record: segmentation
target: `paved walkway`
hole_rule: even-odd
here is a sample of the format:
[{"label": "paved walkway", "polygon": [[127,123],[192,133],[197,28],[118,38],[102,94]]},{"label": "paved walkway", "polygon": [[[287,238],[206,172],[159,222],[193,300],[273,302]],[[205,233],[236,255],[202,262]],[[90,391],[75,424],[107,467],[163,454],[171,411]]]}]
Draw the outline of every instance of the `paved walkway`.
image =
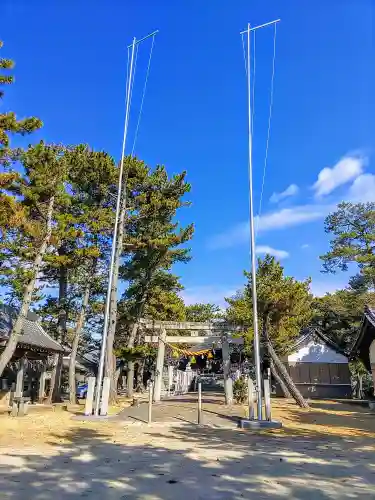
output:
[{"label": "paved walkway", "polygon": [[[192,393],[181,396],[174,396],[164,399],[159,403],[152,405],[152,422],[162,424],[197,424],[198,416],[198,409],[197,394]],[[244,416],[242,408],[237,406],[229,407],[223,404],[223,395],[213,394],[202,396],[202,423],[206,425],[217,427],[225,427],[236,428],[238,424],[239,419]],[[147,423],[148,419],[148,402],[143,402],[137,407],[130,407],[126,408],[118,415],[117,419],[132,423]]]}]

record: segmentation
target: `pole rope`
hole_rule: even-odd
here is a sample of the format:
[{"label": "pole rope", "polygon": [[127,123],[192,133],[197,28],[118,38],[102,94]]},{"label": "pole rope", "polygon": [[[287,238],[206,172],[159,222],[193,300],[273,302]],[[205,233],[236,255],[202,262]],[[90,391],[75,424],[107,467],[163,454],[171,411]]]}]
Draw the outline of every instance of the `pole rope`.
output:
[{"label": "pole rope", "polygon": [[127,52],[127,62],[126,79],[126,89],[128,88],[129,74],[130,57],[130,47],[128,47]]},{"label": "pole rope", "polygon": [[247,77],[247,70],[246,53],[244,39],[244,34],[241,35],[242,41],[243,55],[244,59],[245,73]]},{"label": "pole rope", "polygon": [[[253,135],[254,125],[254,120],[255,108],[254,104],[255,100],[255,72],[256,68],[255,61],[255,48],[256,50],[255,43],[255,30],[254,33],[254,38],[253,59],[253,72],[252,93],[252,100],[253,104],[252,108],[251,125],[251,130]],[[245,74],[247,77],[247,70],[246,53],[244,39],[244,34],[241,35],[242,41],[243,53],[245,69]]]},{"label": "pole rope", "polygon": [[254,134],[254,125],[255,105],[255,87],[256,67],[256,37],[256,33],[254,30],[253,41],[253,70],[252,91],[252,110],[251,125],[251,129],[252,137]]},{"label": "pole rope", "polygon": [[[131,81],[130,98],[130,105],[131,107],[133,91],[135,78],[137,62],[138,54],[138,50],[139,46],[137,43],[135,50],[134,66],[132,82]],[[130,107],[129,109],[129,116],[130,114]]]},{"label": "pole rope", "polygon": [[269,110],[268,125],[266,145],[264,163],[262,182],[260,198],[258,213],[257,221],[256,226],[257,224],[255,236],[257,238],[259,226],[259,222],[261,214],[262,208],[262,202],[263,198],[265,181],[268,159],[268,154],[270,137],[271,123],[273,106],[274,84],[275,67],[276,45],[276,38],[277,22],[274,25],[274,35],[273,52],[272,73],[271,80],[270,99]]},{"label": "pole rope", "polygon": [[146,92],[147,84],[149,76],[152,57],[155,38],[155,34],[152,38],[152,42],[150,52],[145,80],[141,102],[138,118],[133,144],[131,156],[133,156],[137,139],[143,108],[144,101]]}]

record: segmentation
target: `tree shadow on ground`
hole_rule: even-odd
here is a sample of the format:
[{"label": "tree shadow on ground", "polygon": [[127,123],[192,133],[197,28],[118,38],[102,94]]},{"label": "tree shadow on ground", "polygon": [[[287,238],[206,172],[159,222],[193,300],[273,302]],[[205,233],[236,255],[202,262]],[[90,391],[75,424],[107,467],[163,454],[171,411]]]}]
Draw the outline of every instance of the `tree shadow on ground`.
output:
[{"label": "tree shadow on ground", "polygon": [[[127,434],[120,424],[114,438],[85,427],[60,435],[54,435],[53,439],[63,439],[64,443],[55,448],[52,455],[48,453],[38,454],[28,451],[0,456],[0,490],[2,499],[21,500],[44,500],[51,499],[68,500],[85,498],[107,500],[172,500],[181,499],[198,500],[287,499],[369,499],[374,498],[374,453],[363,440],[331,439],[322,440],[303,437],[284,438],[229,429],[214,429],[189,425],[167,431],[145,426],[137,432],[144,432],[144,445],[140,446],[130,443],[135,434]],[[125,437],[129,441],[125,444],[117,442]]]},{"label": "tree shadow on ground", "polygon": [[220,417],[220,419],[227,420],[233,423],[238,424],[242,418],[240,414],[241,414],[240,408],[236,409],[234,414],[229,414],[222,412],[214,411],[206,409],[204,410],[203,415],[205,414],[209,414],[214,415],[218,417]]},{"label": "tree shadow on ground", "polygon": [[[335,428],[341,428],[344,434],[351,431],[355,434],[367,433],[371,434],[375,434],[375,426],[374,422],[375,418],[375,414],[371,412],[367,412],[364,410],[352,411],[347,415],[339,413],[347,411],[342,407],[337,407],[338,413],[321,411],[312,409],[306,413],[292,408],[288,408],[287,413],[287,417],[293,421],[297,421],[302,424],[312,424],[324,427]],[[332,410],[332,405],[328,408]]]},{"label": "tree shadow on ground", "polygon": [[324,401],[320,400],[316,401],[311,399],[309,402],[309,406],[314,409],[333,410],[336,408],[341,411],[344,411],[350,413],[352,412],[355,413],[362,411],[369,412],[368,404],[361,401],[356,402],[356,401],[351,402],[335,401]]}]

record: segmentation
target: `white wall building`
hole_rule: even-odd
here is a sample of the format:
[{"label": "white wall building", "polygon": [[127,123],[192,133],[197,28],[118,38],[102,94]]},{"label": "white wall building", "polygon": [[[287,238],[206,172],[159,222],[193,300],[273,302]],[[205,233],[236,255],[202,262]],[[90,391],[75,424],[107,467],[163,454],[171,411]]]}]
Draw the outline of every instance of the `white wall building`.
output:
[{"label": "white wall building", "polygon": [[304,397],[317,398],[346,398],[351,397],[351,380],[348,359],[338,346],[316,329],[309,329],[307,332],[303,333],[294,346],[290,353],[282,359],[285,364],[289,373]]}]

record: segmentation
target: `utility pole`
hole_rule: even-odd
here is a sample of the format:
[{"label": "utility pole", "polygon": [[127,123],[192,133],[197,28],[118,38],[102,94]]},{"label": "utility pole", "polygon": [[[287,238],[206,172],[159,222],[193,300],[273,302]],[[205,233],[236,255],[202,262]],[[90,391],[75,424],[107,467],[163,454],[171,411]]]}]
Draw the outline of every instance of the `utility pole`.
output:
[{"label": "utility pole", "polygon": [[248,164],[249,186],[249,205],[250,227],[250,242],[251,264],[252,288],[253,329],[254,331],[254,353],[256,373],[257,409],[257,417],[258,421],[262,421],[262,382],[260,360],[260,348],[258,323],[257,304],[256,273],[256,261],[255,240],[253,196],[253,175],[252,152],[252,138],[253,134],[252,125],[251,94],[251,79],[250,36],[251,32],[264,27],[277,23],[281,20],[279,19],[251,28],[249,23],[247,29],[239,33],[242,35],[247,34],[247,81],[248,103]]},{"label": "utility pole", "polygon": [[130,112],[132,88],[134,79],[135,69],[135,63],[134,63],[136,47],[145,40],[157,34],[157,30],[138,40],[134,37],[132,44],[128,46],[131,50],[129,74],[127,79],[126,88],[126,99],[124,128],[121,159],[120,165],[116,208],[115,221],[113,233],[110,264],[106,300],[103,331],[96,387],[94,413],[95,417],[99,415],[100,404],[101,398],[105,356],[109,322],[109,318],[112,286],[114,270],[114,264],[116,251],[118,231],[122,192],[124,165],[125,152],[128,129]]}]

